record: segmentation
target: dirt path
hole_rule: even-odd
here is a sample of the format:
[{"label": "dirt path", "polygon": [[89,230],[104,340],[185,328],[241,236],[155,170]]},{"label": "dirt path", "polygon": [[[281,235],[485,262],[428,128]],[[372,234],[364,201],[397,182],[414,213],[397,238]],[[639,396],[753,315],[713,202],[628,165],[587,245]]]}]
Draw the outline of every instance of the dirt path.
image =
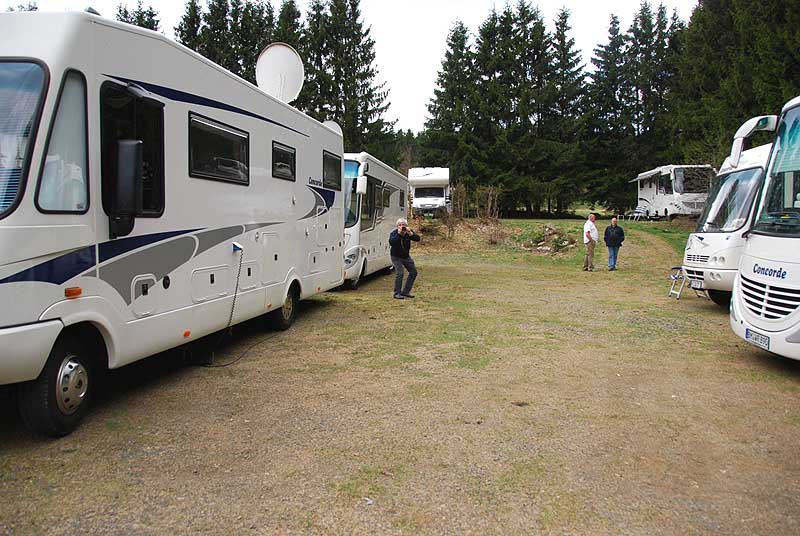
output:
[{"label": "dirt path", "polygon": [[26,434],[16,418],[6,415],[0,422],[0,533],[91,534],[299,533],[320,534],[568,534],[788,534],[800,532],[800,364],[779,359],[747,346],[730,333],[725,312],[691,296],[678,302],[666,299],[666,269],[679,259],[667,244],[647,233],[631,231],[620,256],[620,272],[582,273],[575,258],[530,258],[514,252],[490,251],[419,255],[420,276],[416,301],[390,300],[391,277],[372,278],[357,292],[333,292],[308,302],[297,325],[286,333],[268,334],[255,322],[241,328],[216,357],[220,363],[247,355],[231,367],[214,369],[178,366],[165,355],[113,377],[99,404],[77,433],[57,441],[41,441]]}]

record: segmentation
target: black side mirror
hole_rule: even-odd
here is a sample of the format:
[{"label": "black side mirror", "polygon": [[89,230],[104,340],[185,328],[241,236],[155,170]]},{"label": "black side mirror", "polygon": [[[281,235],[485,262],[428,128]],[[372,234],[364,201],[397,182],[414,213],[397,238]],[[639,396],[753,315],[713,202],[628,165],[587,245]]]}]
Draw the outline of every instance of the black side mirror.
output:
[{"label": "black side mirror", "polygon": [[118,140],[117,145],[117,169],[113,208],[113,212],[110,216],[111,239],[130,234],[134,228],[135,217],[139,212],[139,193],[143,172],[143,142],[139,140]]}]

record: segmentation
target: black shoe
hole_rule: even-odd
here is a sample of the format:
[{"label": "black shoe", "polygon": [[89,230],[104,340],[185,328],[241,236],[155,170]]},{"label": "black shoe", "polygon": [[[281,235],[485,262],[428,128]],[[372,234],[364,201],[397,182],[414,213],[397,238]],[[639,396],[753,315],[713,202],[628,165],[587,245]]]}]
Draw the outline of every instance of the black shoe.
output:
[{"label": "black shoe", "polygon": [[395,294],[393,295],[394,299],[405,299],[405,296],[401,294]]},{"label": "black shoe", "polygon": [[406,298],[414,298],[415,296],[409,293],[402,293],[401,295]]}]

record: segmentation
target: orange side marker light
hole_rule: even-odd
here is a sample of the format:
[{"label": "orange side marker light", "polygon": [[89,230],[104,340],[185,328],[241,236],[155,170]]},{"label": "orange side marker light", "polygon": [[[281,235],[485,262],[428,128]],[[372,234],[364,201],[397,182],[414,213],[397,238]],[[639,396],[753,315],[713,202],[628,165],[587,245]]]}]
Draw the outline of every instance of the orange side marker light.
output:
[{"label": "orange side marker light", "polygon": [[191,331],[189,330],[185,330],[183,333],[183,337],[186,338],[190,337],[191,333]]},{"label": "orange side marker light", "polygon": [[80,287],[68,287],[70,288],[66,288],[64,292],[67,299],[74,299],[80,297],[82,294],[82,288]]}]

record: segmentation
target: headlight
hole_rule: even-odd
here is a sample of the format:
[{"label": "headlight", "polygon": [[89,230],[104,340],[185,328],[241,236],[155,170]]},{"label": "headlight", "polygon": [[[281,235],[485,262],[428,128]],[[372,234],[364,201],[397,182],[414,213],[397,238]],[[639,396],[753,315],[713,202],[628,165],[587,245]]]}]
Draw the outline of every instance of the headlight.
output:
[{"label": "headlight", "polygon": [[723,258],[722,256],[717,259],[719,265],[724,265],[726,260],[724,256]]},{"label": "headlight", "polygon": [[346,255],[344,261],[346,266],[349,267],[356,263],[359,257],[359,251],[357,250],[353,252]]}]

